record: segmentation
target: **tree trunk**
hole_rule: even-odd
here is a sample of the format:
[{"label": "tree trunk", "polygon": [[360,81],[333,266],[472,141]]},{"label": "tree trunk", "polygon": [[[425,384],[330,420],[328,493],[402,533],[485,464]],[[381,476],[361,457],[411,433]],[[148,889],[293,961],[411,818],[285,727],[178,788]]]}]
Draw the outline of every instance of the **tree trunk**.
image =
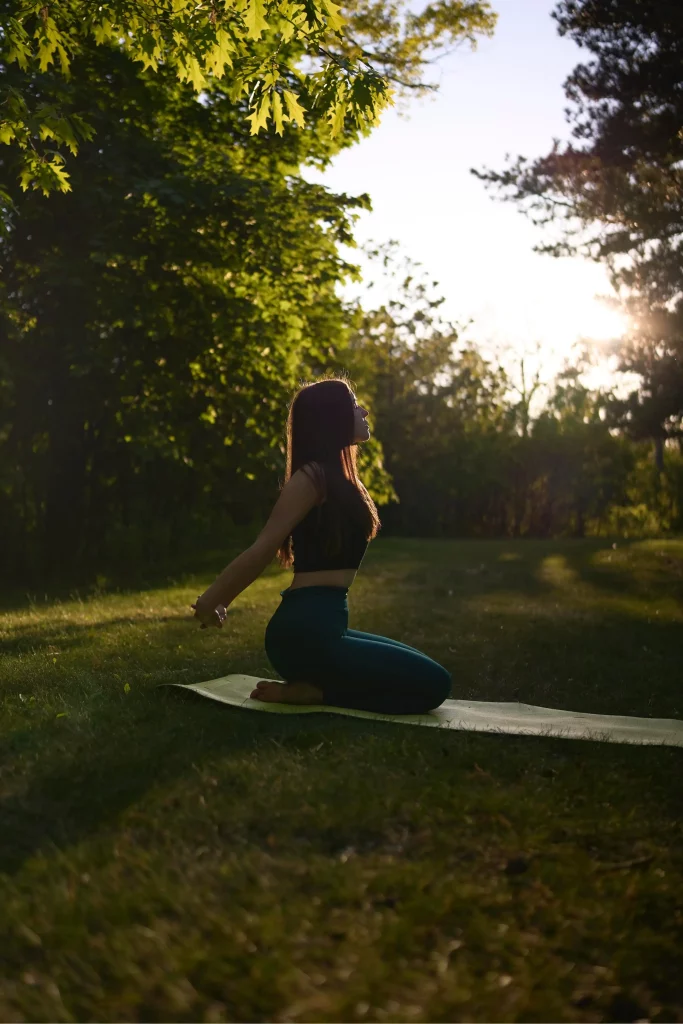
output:
[{"label": "tree trunk", "polygon": [[80,414],[73,388],[64,380],[61,387],[55,386],[52,391],[51,422],[49,429],[49,459],[46,486],[44,537],[45,544],[43,562],[48,574],[55,575],[77,564],[81,558],[85,523],[85,444],[83,418]]}]

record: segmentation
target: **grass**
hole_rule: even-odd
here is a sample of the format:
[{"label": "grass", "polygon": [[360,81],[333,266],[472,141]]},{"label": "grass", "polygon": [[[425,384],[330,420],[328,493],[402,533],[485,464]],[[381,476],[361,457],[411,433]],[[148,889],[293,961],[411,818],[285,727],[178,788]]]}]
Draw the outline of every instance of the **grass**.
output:
[{"label": "grass", "polygon": [[[334,715],[274,716],[223,706],[156,683],[200,681],[235,671],[274,677],[263,649],[263,632],[290,577],[273,566],[234,602],[223,630],[199,631],[187,606],[226,562],[220,554],[198,574],[144,589],[64,595],[5,595],[0,616],[2,704],[0,729],[0,1020],[24,1021],[683,1021],[683,794],[681,749],[423,729]],[[683,541],[469,542],[387,539],[373,543],[349,596],[350,626],[405,640],[450,668],[457,698],[524,702],[582,711],[683,718]]]}]

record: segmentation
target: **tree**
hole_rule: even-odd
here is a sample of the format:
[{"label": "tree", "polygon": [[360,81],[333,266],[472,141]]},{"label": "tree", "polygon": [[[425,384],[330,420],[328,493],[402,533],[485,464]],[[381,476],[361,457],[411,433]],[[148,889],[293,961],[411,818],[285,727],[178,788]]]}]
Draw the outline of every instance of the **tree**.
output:
[{"label": "tree", "polygon": [[[0,345],[3,386],[0,391],[0,494],[3,560],[7,566],[25,561],[54,569],[104,555],[122,532],[142,550],[178,541],[177,530],[213,513],[251,519],[267,484],[271,501],[283,410],[305,352],[334,344],[343,333],[343,315],[334,284],[353,268],[338,257],[337,243],[350,240],[352,210],[367,205],[367,198],[338,197],[283,172],[311,149],[312,138],[303,133],[250,139],[235,108],[217,84],[205,105],[167,68],[142,73],[117,49],[92,46],[78,55],[71,84],[77,102],[89,101],[98,135],[85,144],[74,170],[74,191],[45,198],[34,190],[22,193],[5,167],[0,176],[19,213],[0,247]],[[49,91],[49,76],[38,83]]]},{"label": "tree", "polygon": [[[477,33],[491,34],[496,19],[486,0],[441,0],[400,19],[401,3],[355,4],[345,13],[331,0],[104,0],[95,4],[90,0],[5,0],[0,5],[0,69],[4,75],[0,91],[0,141],[19,150],[17,168],[23,188],[68,191],[71,180],[61,146],[75,156],[82,142],[93,139],[94,130],[87,101],[77,106],[68,91],[55,89],[48,102],[37,102],[31,83],[50,68],[66,82],[72,78],[72,61],[92,43],[119,49],[147,69],[169,68],[199,94],[215,80],[224,80],[233,103],[247,96],[252,135],[271,124],[280,136],[287,122],[303,128],[308,120],[325,118],[330,136],[367,134],[395,94],[389,83],[419,93],[434,87],[419,81],[429,51],[466,37],[474,44]],[[6,71],[13,67],[22,72],[8,80]],[[311,62],[307,73],[298,68],[302,60]]]},{"label": "tree", "polygon": [[[39,135],[62,143],[71,112],[87,111],[90,127],[82,134],[72,166],[74,190],[45,182],[18,180],[22,154],[14,135],[0,151],[0,188],[7,201],[0,257],[0,509],[4,527],[0,548],[7,567],[61,570],[62,566],[111,556],[120,541],[124,558],[177,548],[182,530],[203,529],[216,520],[249,523],[273,500],[273,471],[281,468],[282,411],[301,370],[317,360],[333,361],[346,329],[335,283],[358,270],[338,257],[337,243],[352,243],[353,210],[370,205],[368,197],[337,196],[296,176],[302,162],[324,163],[362,131],[348,110],[343,133],[331,124],[324,102],[309,103],[304,131],[295,119],[249,131],[244,121],[254,103],[231,73],[209,75],[198,98],[196,80],[186,81],[179,72],[184,42],[144,68],[134,63],[141,32],[98,40],[87,33],[93,7],[65,1],[42,6],[30,4],[20,11],[22,26],[36,26],[38,54],[8,60],[11,31],[0,38],[0,64],[7,97],[27,97],[35,114],[27,144],[44,165]],[[485,4],[452,2],[398,22],[396,5],[354,9],[346,42],[369,60],[369,46],[400,94],[432,88],[419,80],[427,47],[492,26]],[[314,100],[321,76],[299,74],[295,63],[307,49],[300,38],[267,25],[264,38],[249,39],[249,54],[263,63],[273,45],[290,61],[287,81]],[[56,37],[41,42],[41,27],[65,12],[71,34],[68,69],[46,59]],[[129,18],[191,11],[186,2],[134,4],[121,1],[96,7]],[[369,487],[391,488],[377,449],[365,475]],[[196,17],[209,17],[215,4],[193,4]],[[198,22],[187,46],[206,42]]]},{"label": "tree", "polygon": [[459,342],[459,326],[443,318],[439,311],[445,299],[432,293],[429,283],[416,273],[419,265],[407,259],[405,267],[398,266],[392,243],[367,251],[371,258],[381,261],[395,285],[395,297],[375,310],[355,305],[348,348],[339,351],[372,411],[373,433],[378,440],[397,495],[381,514],[385,531],[434,536],[495,532],[499,527],[499,477],[508,429],[505,374],[485,361],[474,346]]},{"label": "tree", "polygon": [[527,456],[531,475],[537,482],[529,517],[529,531],[537,535],[551,536],[558,532],[566,532],[578,537],[584,536],[589,523],[596,524],[603,522],[611,506],[620,502],[625,495],[629,474],[635,463],[632,448],[622,436],[613,436],[603,412],[606,397],[603,393],[590,390],[579,380],[586,367],[580,363],[568,365],[557,375],[552,392],[533,425],[532,444]]},{"label": "tree", "polygon": [[670,0],[562,0],[553,14],[561,35],[568,34],[595,58],[589,63],[578,65],[565,83],[565,92],[573,107],[566,111],[574,137],[582,145],[554,143],[551,154],[531,161],[520,157],[503,172],[472,171],[489,185],[499,188],[504,199],[518,203],[537,225],[559,225],[560,239],[537,245],[535,250],[557,256],[578,254],[604,262],[634,324],[621,345],[621,370],[640,373],[644,386],[624,403],[612,405],[612,417],[635,437],[652,437],[661,463],[664,439],[680,436],[683,407],[683,126],[683,6]]}]

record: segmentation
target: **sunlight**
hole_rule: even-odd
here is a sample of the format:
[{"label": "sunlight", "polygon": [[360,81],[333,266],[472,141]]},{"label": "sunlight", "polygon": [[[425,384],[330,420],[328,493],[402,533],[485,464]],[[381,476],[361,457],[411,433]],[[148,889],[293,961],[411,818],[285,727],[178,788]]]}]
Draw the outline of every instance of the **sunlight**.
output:
[{"label": "sunlight", "polygon": [[602,343],[620,337],[629,330],[629,319],[624,313],[607,305],[597,296],[579,288],[570,290],[568,299],[560,303],[556,292],[548,292],[535,298],[533,311],[530,318],[531,335],[539,338],[559,355],[568,355],[578,341]]},{"label": "sunlight", "polygon": [[[586,349],[597,364],[584,372],[583,381],[590,388],[628,388],[633,380],[622,380],[618,372],[618,358],[607,350],[608,343],[628,333],[632,326],[628,315],[604,303],[595,292],[595,281],[586,278],[585,268],[575,265],[565,267],[560,290],[558,278],[538,279],[532,300],[525,294],[522,281],[511,277],[506,283],[504,293],[497,297],[498,309],[494,310],[492,303],[483,319],[489,329],[489,346],[482,346],[488,355],[494,355],[516,380],[519,375],[520,360],[524,360],[528,381],[537,370],[544,382],[550,382],[568,361],[575,362],[581,349]],[[476,320],[471,335],[477,335]],[[516,284],[518,289],[516,297],[512,291]],[[536,402],[542,402],[540,393]]]},{"label": "sunlight", "polygon": [[537,574],[538,578],[544,582],[553,586],[562,588],[580,582],[578,573],[569,565],[565,556],[561,555],[555,555],[544,558],[540,566]]},{"label": "sunlight", "polygon": [[597,298],[593,298],[587,301],[577,303],[576,310],[576,321],[577,333],[580,337],[596,341],[606,341],[621,337],[629,330],[630,322],[626,314],[603,303]]}]

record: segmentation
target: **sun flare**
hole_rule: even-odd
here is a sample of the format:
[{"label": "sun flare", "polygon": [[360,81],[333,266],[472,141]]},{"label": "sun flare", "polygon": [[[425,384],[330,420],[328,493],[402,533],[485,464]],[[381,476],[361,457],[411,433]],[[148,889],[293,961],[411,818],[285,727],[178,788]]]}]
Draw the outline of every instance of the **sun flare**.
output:
[{"label": "sun flare", "polygon": [[628,329],[629,324],[628,317],[622,312],[608,306],[596,299],[592,299],[578,304],[575,312],[575,323],[570,325],[575,331],[577,339],[582,338],[586,340],[607,341],[621,337]]},{"label": "sun flare", "polygon": [[554,349],[558,353],[568,354],[579,341],[599,343],[619,338],[629,329],[628,317],[621,311],[606,304],[597,297],[581,294],[576,290],[573,298],[563,302],[558,308],[557,295],[550,295],[546,298],[538,296],[531,317],[529,338],[539,339],[544,348]]}]

